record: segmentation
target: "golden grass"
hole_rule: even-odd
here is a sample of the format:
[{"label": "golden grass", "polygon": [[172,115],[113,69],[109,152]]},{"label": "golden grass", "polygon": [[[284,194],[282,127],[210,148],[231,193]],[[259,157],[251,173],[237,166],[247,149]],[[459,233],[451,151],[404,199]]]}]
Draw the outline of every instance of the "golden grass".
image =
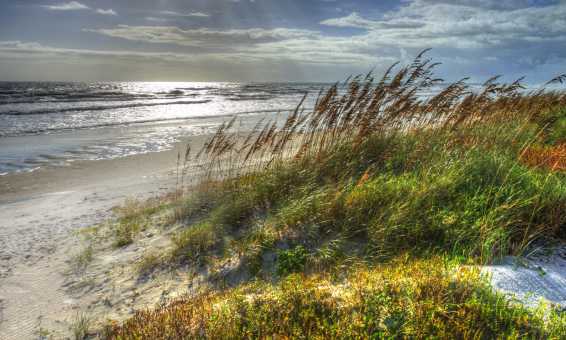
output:
[{"label": "golden grass", "polygon": [[520,157],[521,161],[530,166],[537,167],[543,167],[553,171],[566,171],[566,142],[561,144],[552,146],[534,146],[525,148]]},{"label": "golden grass", "polygon": [[441,339],[524,338],[557,338],[566,335],[566,319],[560,317],[545,325],[542,314],[532,313],[508,302],[502,297],[491,293],[477,270],[469,267],[455,267],[439,257],[416,261],[401,257],[390,263],[370,268],[360,267],[339,282],[325,275],[306,277],[292,275],[278,284],[254,283],[223,292],[206,291],[191,298],[186,298],[154,310],[140,312],[121,326],[114,325],[110,339],[295,339],[338,339],[393,338],[418,339],[431,337]]},{"label": "golden grass", "polygon": [[[238,176],[245,172],[252,172],[275,166],[283,159],[298,161],[305,158],[325,157],[336,145],[347,143],[360,144],[370,136],[375,134],[390,135],[409,132],[418,133],[433,128],[439,133],[454,132],[454,139],[458,138],[458,132],[488,123],[493,125],[516,118],[534,120],[539,116],[552,109],[566,106],[566,96],[565,92],[547,91],[544,87],[537,90],[526,91],[522,78],[510,83],[499,82],[499,77],[493,77],[487,80],[479,90],[473,91],[466,78],[453,83],[447,83],[433,75],[438,64],[426,57],[426,50],[417,56],[410,65],[401,67],[396,64],[392,65],[381,78],[377,79],[371,74],[355,77],[343,84],[336,84],[320,94],[312,111],[305,111],[302,106],[306,96],[283,122],[261,120],[249,133],[234,132],[236,117],[221,125],[215,134],[193,155],[189,145],[183,161],[179,154],[178,165],[182,164],[181,177],[178,181],[183,192],[184,177],[188,172],[202,174],[201,181]],[[431,97],[420,96],[434,86],[443,86],[443,90]],[[563,81],[565,74],[550,80],[546,85]]]}]

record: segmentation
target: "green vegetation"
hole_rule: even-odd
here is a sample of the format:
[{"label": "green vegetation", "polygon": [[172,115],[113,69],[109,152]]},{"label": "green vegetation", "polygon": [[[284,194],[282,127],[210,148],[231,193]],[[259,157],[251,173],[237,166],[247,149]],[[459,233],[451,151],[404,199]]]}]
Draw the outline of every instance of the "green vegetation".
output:
[{"label": "green vegetation", "polygon": [[281,276],[286,276],[291,273],[302,272],[304,269],[307,257],[306,253],[305,248],[299,245],[293,249],[289,250],[282,250],[278,251],[277,273]]},{"label": "green vegetation", "polygon": [[218,243],[222,233],[214,227],[214,225],[204,222],[206,223],[200,223],[182,231],[173,237],[174,248],[172,254],[174,258],[181,260],[185,260],[197,262],[203,262],[210,251],[214,250]]},{"label": "green vegetation", "polygon": [[553,312],[544,319],[542,311],[530,311],[508,302],[504,297],[491,293],[490,288],[479,280],[477,271],[455,267],[442,259],[434,257],[428,260],[410,261],[402,258],[383,266],[356,269],[339,283],[325,276],[314,276],[307,278],[294,274],[275,285],[259,282],[250,284],[225,292],[207,292],[186,300],[181,300],[161,309],[139,313],[114,331],[114,337],[120,339],[251,338],[294,338],[317,339],[342,338],[423,338],[430,337],[450,339],[457,338],[562,338],[565,334],[566,318]]},{"label": "green vegetation", "polygon": [[[452,84],[432,98],[421,99],[415,94],[439,82],[432,75],[433,64],[420,55],[413,64],[376,82],[371,75],[351,81],[343,95],[336,86],[320,97],[314,110],[305,114],[299,108],[281,124],[271,123],[253,130],[245,140],[231,130],[234,120],[222,126],[192,162],[206,171],[202,183],[175,203],[175,220],[185,225],[175,236],[169,262],[211,266],[228,258],[238,258],[253,280],[226,290],[209,290],[156,309],[139,313],[121,325],[113,325],[111,339],[200,338],[566,338],[566,315],[557,311],[529,310],[493,292],[473,265],[488,263],[502,256],[523,254],[533,243],[566,239],[566,136],[565,132],[566,94],[558,92],[522,92],[521,83],[501,84],[491,78],[478,93],[471,93],[463,81]],[[230,168],[218,171],[223,163]]]},{"label": "green vegetation", "polygon": [[163,255],[153,251],[145,254],[136,264],[136,271],[141,275],[147,275],[158,269],[164,265],[166,261],[163,257]]},{"label": "green vegetation", "polygon": [[136,200],[128,200],[123,206],[116,208],[115,212],[118,216],[118,220],[114,230],[113,231],[114,246],[118,248],[132,244],[139,233],[146,229],[147,225],[152,222],[151,217],[162,210],[167,207],[167,205],[158,200],[152,200],[148,202],[143,202]]}]

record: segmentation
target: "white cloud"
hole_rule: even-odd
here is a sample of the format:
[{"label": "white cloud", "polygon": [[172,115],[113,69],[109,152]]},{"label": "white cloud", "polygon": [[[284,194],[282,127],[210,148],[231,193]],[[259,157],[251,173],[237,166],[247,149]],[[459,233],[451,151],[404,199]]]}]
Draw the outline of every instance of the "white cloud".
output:
[{"label": "white cloud", "polygon": [[[127,40],[201,48],[201,53],[205,55],[223,55],[239,61],[261,61],[265,62],[284,61],[300,64],[353,65],[368,69],[372,67],[379,61],[393,62],[393,57],[382,55],[378,58],[373,47],[356,39],[327,37],[316,31],[283,28],[267,29],[243,29],[221,30],[200,29],[186,30],[171,26],[133,26],[121,25],[110,29],[93,29],[87,31]],[[145,20],[155,21],[161,18],[150,18]]]},{"label": "white cloud", "polygon": [[376,22],[362,18],[357,12],[354,12],[349,15],[345,17],[335,18],[325,20],[321,22],[322,25],[338,27],[348,27],[368,29],[375,25]]},{"label": "white cloud", "polygon": [[159,11],[161,12],[157,12],[161,15],[179,17],[209,17],[210,15],[206,13],[200,12],[181,13],[173,11]]},{"label": "white cloud", "polygon": [[155,17],[147,16],[149,17],[145,17],[145,20],[152,22],[159,22],[161,23],[171,21],[171,19],[159,17]]},{"label": "white cloud", "polygon": [[[192,54],[184,54],[165,52],[149,52],[127,51],[114,51],[79,49],[60,48],[45,46],[36,42],[8,41],[0,41],[0,59],[8,58],[8,56],[16,56],[32,58],[61,57],[61,56],[72,57],[93,57],[116,58],[130,58],[151,60],[172,61],[184,61],[191,60],[198,57],[198,55]],[[219,53],[218,57],[223,56]]]},{"label": "white cloud", "polygon": [[92,9],[88,6],[76,1],[72,1],[70,2],[57,4],[55,5],[47,5],[41,6],[49,10],[58,11],[68,11],[87,10],[91,10],[99,14],[104,15],[113,16],[117,16],[117,12],[112,9],[102,9],[100,8],[96,9]]},{"label": "white cloud", "polygon": [[71,1],[71,2],[57,4],[55,5],[46,5],[42,6],[50,10],[65,11],[82,10],[86,10],[91,8],[79,2],[75,1]]},{"label": "white cloud", "polygon": [[357,28],[371,30],[393,28],[416,28],[421,27],[425,24],[421,21],[410,18],[399,18],[395,20],[385,21],[375,21],[362,18],[357,12],[354,12],[345,17],[336,18],[324,20],[320,23],[321,25],[346,28]]},{"label": "white cloud", "polygon": [[102,15],[117,16],[117,12],[116,12],[112,9],[97,9],[96,12],[97,13]]},{"label": "white cloud", "polygon": [[[264,53],[260,54],[256,51],[243,51],[226,53],[218,52],[201,54],[197,53],[146,52],[130,51],[108,51],[60,48],[45,46],[37,43],[16,41],[0,42],[0,59],[5,67],[0,68],[0,78],[8,80],[48,80],[52,79],[65,80],[134,80],[225,81],[306,81],[315,79],[333,81],[352,71],[351,64],[354,59],[346,59],[338,53],[331,58],[327,55],[321,55],[316,52],[291,56]],[[358,70],[362,72],[368,70],[366,65]]]},{"label": "white cloud", "polygon": [[[255,28],[247,29],[215,30],[206,28],[185,30],[172,26],[136,26],[120,25],[116,27],[105,29],[85,29],[84,31],[97,33],[103,35],[135,41],[140,41],[150,43],[173,44],[181,46],[213,47],[224,48],[236,47],[240,45],[248,45],[261,42],[280,40],[294,39],[315,38],[319,36],[319,32],[307,30],[282,28],[268,29]],[[145,19],[153,21],[160,19],[158,18],[149,17]]]},{"label": "white cloud", "polygon": [[365,34],[353,37],[360,41],[364,40],[379,45],[392,45],[400,47],[452,47],[467,48],[500,47],[522,41],[559,41],[566,40],[566,4],[557,4],[544,7],[523,7],[508,9],[509,5],[491,7],[487,5],[496,2],[486,0],[457,3],[435,0],[415,0],[395,11],[388,12],[379,20],[364,19],[357,12],[345,17],[329,19],[321,22],[322,25],[345,28],[357,28],[366,30]]}]

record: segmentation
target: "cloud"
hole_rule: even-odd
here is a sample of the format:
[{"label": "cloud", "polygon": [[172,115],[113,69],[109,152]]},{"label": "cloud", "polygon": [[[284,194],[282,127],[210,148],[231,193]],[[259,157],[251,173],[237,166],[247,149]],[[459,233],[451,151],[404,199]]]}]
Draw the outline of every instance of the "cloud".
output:
[{"label": "cloud", "polygon": [[[207,71],[221,79],[251,79],[270,80],[267,75],[283,68],[288,68],[278,77],[288,80],[309,80],[305,76],[305,70],[300,69],[300,65],[310,65],[315,68],[308,70],[313,72],[319,68],[330,66],[334,68],[318,74],[319,79],[327,77],[328,81],[334,80],[342,76],[343,70],[338,67],[351,68],[352,65],[358,65],[360,72],[368,70],[368,63],[381,62],[385,64],[393,63],[394,59],[387,57],[369,59],[355,53],[336,53],[330,54],[325,51],[309,50],[295,51],[289,54],[283,53],[277,48],[272,48],[196,53],[122,51],[107,51],[83,49],[74,49],[50,47],[34,42],[10,41],[0,41],[0,58],[5,64],[12,63],[24,63],[24,65],[65,64],[70,68],[88,65],[105,65],[102,70],[111,65],[120,65],[124,66],[131,65],[150,67],[163,67],[180,71],[192,67],[194,72],[202,72],[202,79],[207,80]],[[220,70],[229,74],[237,73],[239,76],[228,76],[224,78]],[[258,73],[261,78],[254,78]],[[171,77],[178,77],[173,73]]]},{"label": "cloud", "polygon": [[51,10],[64,11],[85,10],[90,9],[90,7],[76,1],[72,1],[67,3],[62,3],[54,5],[44,5],[43,7],[48,9]]},{"label": "cloud", "polygon": [[92,9],[88,6],[76,1],[72,1],[70,2],[57,4],[55,5],[47,5],[41,6],[49,10],[56,11],[70,11],[87,10],[91,10],[98,14],[112,16],[117,16],[117,12],[112,9]]},{"label": "cloud", "polygon": [[322,25],[338,27],[343,27],[341,28],[347,27],[367,29],[372,27],[377,23],[374,21],[364,19],[356,12],[354,12],[349,15],[345,17],[335,18],[325,20],[320,23]]},{"label": "cloud", "polygon": [[[205,28],[184,30],[180,28],[172,26],[136,26],[120,25],[116,27],[104,29],[85,29],[86,32],[91,32],[108,36],[118,38],[149,43],[172,44],[182,46],[227,48],[236,47],[242,45],[249,45],[261,42],[294,39],[316,38],[319,34],[318,32],[309,30],[281,28],[269,29],[255,28],[245,29],[216,30]],[[152,21],[159,20],[159,18],[148,17],[147,19]]]},{"label": "cloud", "polygon": [[498,1],[490,0],[423,0],[423,2],[431,5],[442,4],[464,6],[474,7],[478,8],[489,9],[510,10],[529,7],[533,5],[533,0],[496,0]]},{"label": "cloud", "polygon": [[153,52],[146,52],[122,50],[118,51],[60,48],[40,44],[36,42],[8,41],[0,41],[0,60],[3,67],[0,68],[0,78],[18,80],[102,80],[185,80],[189,79],[206,80],[207,75],[210,70],[220,70],[222,65],[226,64],[226,58],[221,55],[197,55],[189,53]]},{"label": "cloud", "polygon": [[[296,61],[304,59],[307,55],[284,56],[280,55],[259,54],[255,51],[230,52],[191,53],[121,51],[109,51],[61,48],[52,47],[33,42],[11,41],[0,41],[0,59],[5,67],[0,68],[0,78],[10,80],[47,80],[51,79],[68,80],[138,80],[221,81],[272,81],[276,79],[283,81],[306,81],[314,79],[333,81],[342,77],[346,72],[350,72],[352,59],[346,60],[337,53],[332,59],[328,55],[320,56],[315,52],[309,55],[311,59],[305,64]],[[365,65],[359,72],[368,70]],[[303,65],[309,65],[306,69]]]},{"label": "cloud", "polygon": [[0,41],[0,49],[5,50],[24,50],[41,49],[42,45],[36,42],[31,42],[11,41]]},{"label": "cloud", "polygon": [[161,22],[159,23],[167,22],[171,21],[171,19],[159,17],[155,17],[147,16],[149,17],[145,17],[145,20],[152,22]]},{"label": "cloud", "polygon": [[102,15],[117,16],[117,12],[116,12],[112,9],[97,9],[96,12],[97,13]]},{"label": "cloud", "polygon": [[475,48],[501,47],[517,44],[517,42],[557,42],[566,41],[566,4],[557,4],[541,7],[522,7],[512,8],[508,5],[489,6],[497,2],[488,0],[467,2],[461,1],[415,0],[396,10],[387,13],[379,20],[365,19],[355,12],[345,17],[329,19],[321,22],[322,25],[343,28],[355,28],[367,30],[364,35],[354,37],[354,39],[370,41],[378,45],[392,45],[400,47],[442,47]]},{"label": "cloud", "polygon": [[200,12],[181,13],[173,11],[159,11],[161,12],[157,12],[161,15],[177,17],[210,17],[210,15],[206,13]]},{"label": "cloud", "polygon": [[[123,39],[154,44],[169,44],[187,47],[204,55],[220,55],[242,62],[290,62],[307,65],[351,65],[365,69],[369,69],[379,62],[391,63],[395,59],[391,56],[379,55],[366,44],[349,38],[336,38],[323,36],[319,31],[285,28],[265,29],[256,28],[246,29],[214,30],[204,28],[200,29],[185,30],[172,26],[134,26],[121,25],[108,29],[89,29],[85,31]],[[145,18],[151,22],[160,18]]]},{"label": "cloud", "polygon": [[424,26],[424,22],[408,18],[400,18],[395,20],[385,21],[375,21],[362,18],[357,12],[354,12],[345,17],[336,18],[324,20],[320,23],[321,25],[345,28],[357,28],[369,30],[385,29],[390,28],[418,28]]},{"label": "cloud", "polygon": [[[307,29],[283,27],[267,28],[256,27],[233,29],[198,28],[186,29],[172,25],[162,26],[143,25],[137,26],[123,25],[83,30],[83,31],[151,45],[152,50],[172,49],[191,53],[140,54],[121,52],[117,55],[105,51],[107,58],[155,58],[162,61],[180,60],[192,63],[197,59],[209,66],[211,60],[226,66],[250,64],[249,68],[240,68],[253,73],[253,64],[267,72],[289,64],[325,69],[321,77],[337,73],[338,68],[353,73],[377,66],[377,70],[400,58],[405,62],[422,49],[432,47],[435,59],[445,62],[444,68],[459,75],[505,73],[533,73],[543,65],[548,69],[557,69],[566,63],[566,2],[549,0],[533,6],[531,0],[402,0],[399,7],[369,17],[367,10],[321,20],[319,29]],[[182,17],[207,18],[207,13],[163,11],[153,13],[144,20],[158,23],[173,22]],[[25,47],[28,55],[47,51],[21,42],[20,50]],[[69,56],[78,51],[64,50]],[[95,50],[87,54],[93,59]]]},{"label": "cloud", "polygon": [[[318,60],[331,60],[333,55],[348,56],[347,60],[357,58],[362,62],[366,62],[387,51],[389,57],[393,49],[399,55],[399,49],[413,49],[436,48],[470,50],[493,48],[513,48],[521,44],[566,43],[566,4],[557,4],[541,7],[525,7],[504,0],[496,7],[495,1],[485,0],[464,1],[416,0],[404,4],[398,9],[384,13],[380,19],[363,18],[357,11],[343,17],[330,18],[321,22],[321,26],[361,29],[360,33],[343,36],[332,36],[321,31],[290,28],[257,28],[220,30],[204,28],[186,30],[173,26],[136,26],[120,25],[112,28],[92,29],[86,31],[117,38],[153,44],[166,44],[215,49],[240,53],[245,50],[267,55],[295,59],[302,54],[307,58],[315,54]],[[146,17],[147,21],[164,22],[166,18]]]},{"label": "cloud", "polygon": [[11,56],[15,56],[27,58],[72,57],[91,57],[114,58],[143,59],[147,60],[172,61],[186,61],[199,57],[194,54],[184,54],[165,52],[151,52],[127,51],[114,51],[79,49],[59,48],[46,46],[36,42],[8,41],[0,41],[0,59],[6,59]]}]

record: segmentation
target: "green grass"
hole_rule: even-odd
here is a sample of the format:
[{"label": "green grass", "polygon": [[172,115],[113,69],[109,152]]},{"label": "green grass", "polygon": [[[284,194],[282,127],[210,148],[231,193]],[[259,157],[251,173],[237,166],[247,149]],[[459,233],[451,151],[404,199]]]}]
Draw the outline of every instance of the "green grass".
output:
[{"label": "green grass", "polygon": [[[245,234],[249,228],[258,224],[276,230],[281,240],[305,242],[315,248],[329,235],[341,235],[349,240],[366,239],[367,255],[384,260],[401,252],[410,252],[415,255],[438,253],[475,258],[485,261],[509,254],[519,254],[535,239],[541,237],[558,237],[564,233],[566,198],[566,184],[564,174],[543,171],[523,165],[515,152],[483,149],[477,146],[471,149],[431,147],[429,151],[420,150],[420,162],[413,162],[411,153],[403,152],[409,144],[415,144],[414,136],[398,136],[394,145],[388,145],[391,154],[396,156],[385,161],[376,157],[373,162],[360,165],[356,159],[347,161],[340,159],[340,172],[331,169],[338,159],[354,152],[347,149],[322,163],[300,163],[305,174],[287,178],[287,173],[297,173],[296,164],[289,169],[279,168],[247,178],[233,180],[221,189],[223,197],[210,212],[208,221],[213,225],[232,228],[235,234]],[[389,141],[371,139],[363,148],[373,148]],[[267,197],[263,193],[266,187],[273,193],[288,192],[288,194]],[[363,149],[357,151],[368,154],[374,151]],[[339,178],[344,172],[350,174],[345,178]]]},{"label": "green grass", "polygon": [[[345,146],[327,157],[313,161],[307,160],[224,181],[206,194],[211,204],[200,212],[202,221],[188,226],[173,237],[172,258],[202,265],[213,254],[219,258],[223,247],[240,256],[252,274],[259,275],[265,267],[262,256],[268,250],[276,253],[273,274],[283,281],[273,284],[261,281],[223,292],[212,292],[176,302],[169,307],[140,313],[112,332],[115,339],[155,338],[259,338],[280,337],[303,338],[425,338],[561,338],[565,336],[566,317],[559,313],[528,310],[493,292],[483,279],[457,264],[488,262],[498,257],[522,252],[535,240],[560,238],[566,233],[566,174],[527,166],[520,161],[517,146],[503,147],[501,130],[481,131],[483,139],[494,143],[447,146],[446,136],[397,135],[394,139],[375,136],[355,148]],[[507,131],[508,138],[517,137],[518,125]],[[472,138],[477,131],[469,131],[465,137]],[[308,273],[306,277],[292,273]],[[528,140],[534,136],[519,136]]]},{"label": "green grass", "polygon": [[90,316],[85,312],[78,311],[70,326],[70,329],[73,335],[73,340],[83,340],[88,338],[90,328],[92,325],[92,320]]},{"label": "green grass", "polygon": [[174,247],[171,254],[173,258],[183,262],[188,261],[197,263],[201,263],[205,261],[207,256],[218,246],[222,236],[222,232],[212,224],[204,222],[193,226],[180,232],[173,237],[173,241]]},{"label": "green grass", "polygon": [[125,204],[114,209],[118,219],[116,223],[114,224],[112,232],[113,243],[114,247],[119,248],[127,246],[133,243],[139,233],[143,231],[153,222],[152,217],[168,208],[170,204],[166,199],[153,199],[147,201],[131,200],[127,200]]},{"label": "green grass", "polygon": [[[207,176],[193,194],[173,203],[174,222],[182,226],[172,238],[173,248],[167,256],[172,265],[213,266],[236,256],[252,281],[226,290],[210,290],[154,310],[143,311],[110,332],[113,339],[169,338],[443,338],[566,338],[566,314],[547,309],[529,310],[494,292],[474,268],[504,256],[523,254],[534,244],[566,239],[566,173],[558,166],[548,166],[525,157],[530,149],[550,148],[549,155],[556,158],[563,146],[566,96],[553,93],[519,94],[515,85],[486,84],[484,94],[470,97],[456,88],[419,106],[404,106],[408,100],[400,94],[419,86],[426,87],[429,80],[402,82],[413,71],[409,70],[372,89],[372,77],[352,82],[348,93],[341,98],[334,89],[320,99],[307,124],[296,111],[279,131],[267,126],[239,150],[226,132],[234,122],[224,124],[204,149],[211,168],[230,155],[229,162],[248,170],[227,169],[234,175],[219,181]],[[402,124],[416,112],[432,115],[440,112],[441,125],[424,124],[408,130]],[[424,78],[430,74],[416,63],[415,78]],[[298,151],[290,145],[294,131],[300,131]],[[467,105],[441,104],[454,95]],[[255,164],[249,164],[246,153],[261,157]],[[286,157],[277,145],[288,145]],[[260,160],[268,155],[274,156],[266,165]]]}]

